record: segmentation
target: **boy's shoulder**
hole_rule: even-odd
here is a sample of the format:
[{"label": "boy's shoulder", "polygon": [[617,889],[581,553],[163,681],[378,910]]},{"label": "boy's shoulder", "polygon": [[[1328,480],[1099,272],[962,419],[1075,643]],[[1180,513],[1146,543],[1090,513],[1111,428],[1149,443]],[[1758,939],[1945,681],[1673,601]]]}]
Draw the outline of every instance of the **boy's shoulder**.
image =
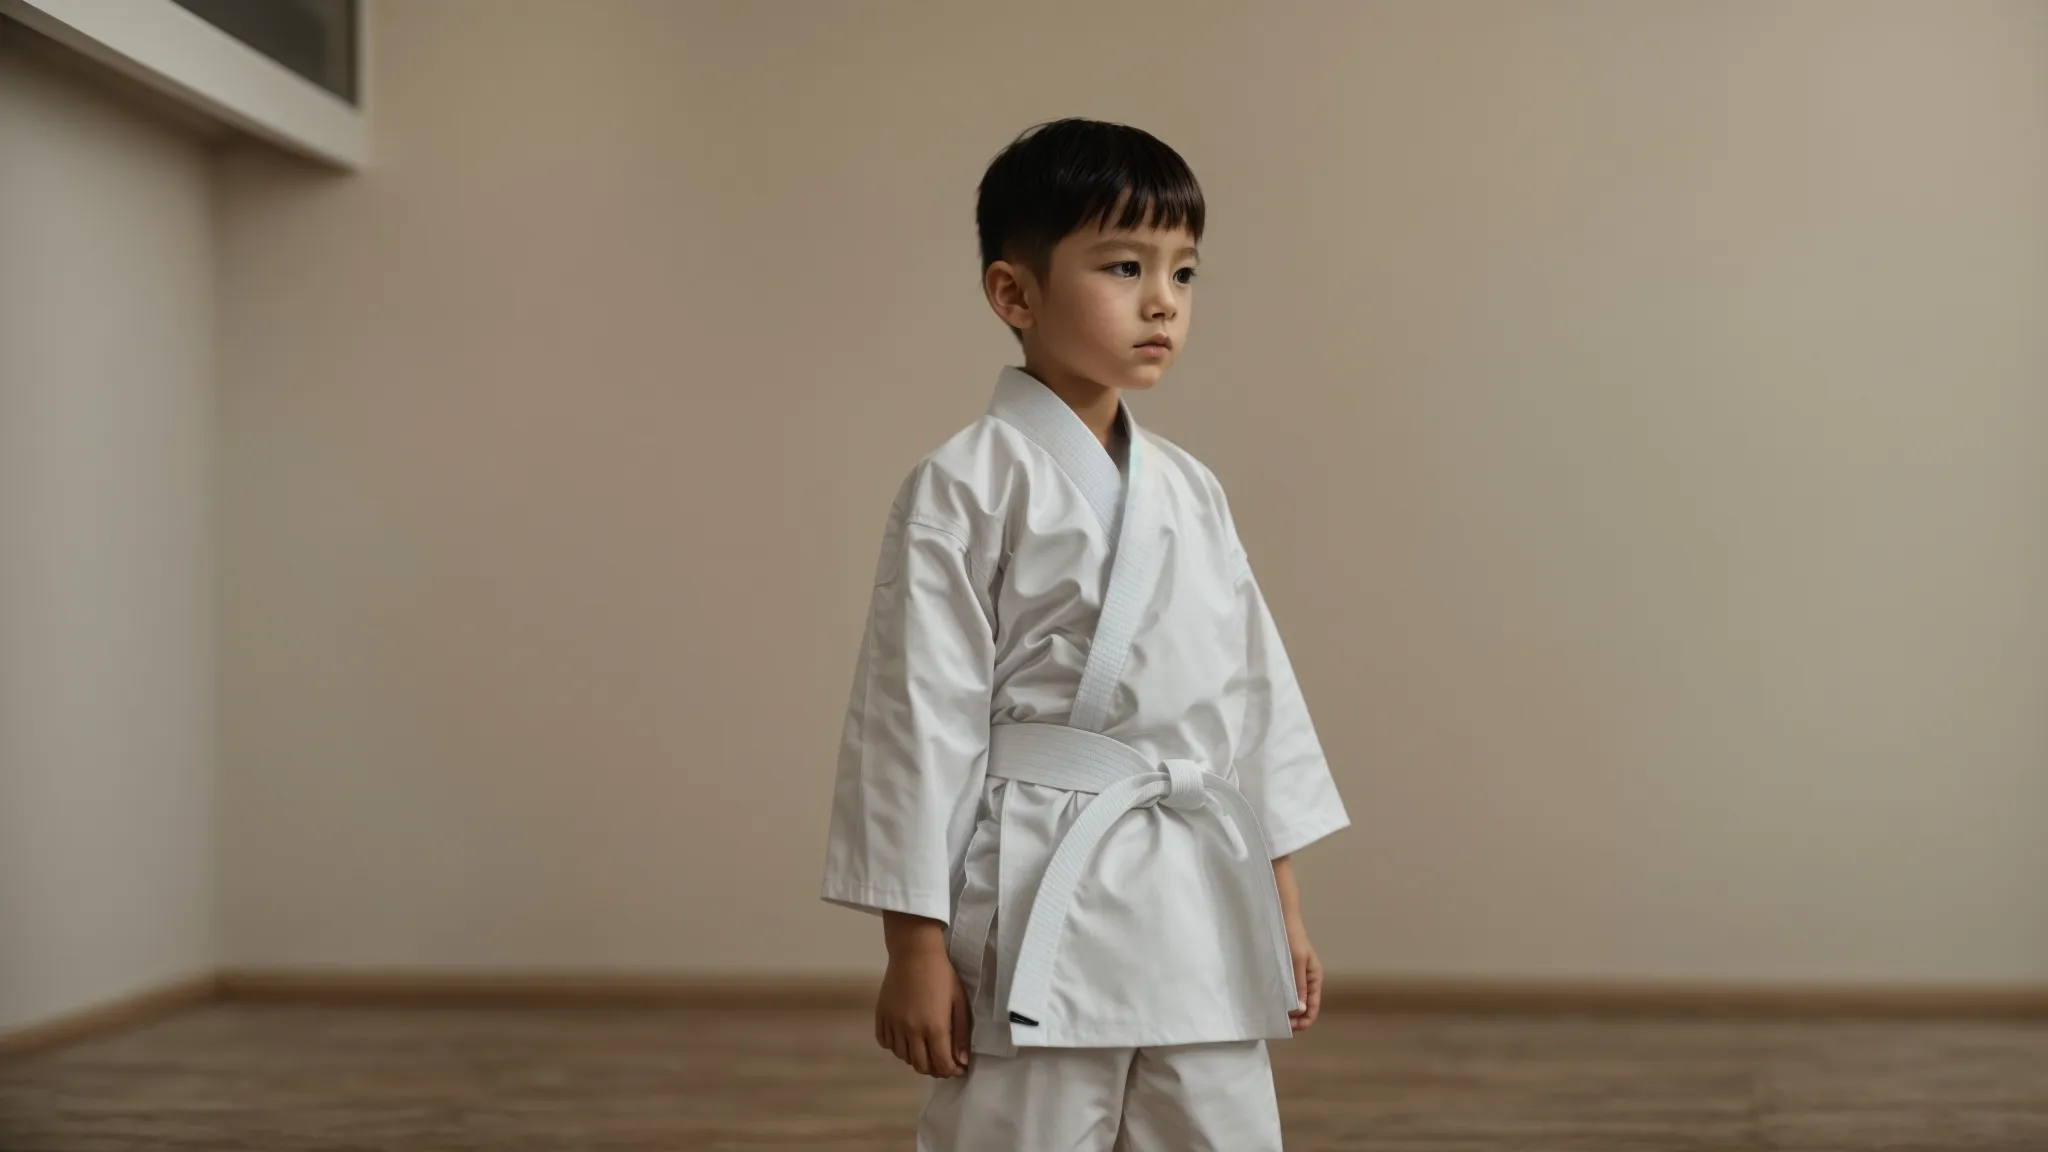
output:
[{"label": "boy's shoulder", "polygon": [[1004,463],[1022,458],[1029,450],[1028,438],[994,413],[983,412],[923,456],[913,470],[937,475],[964,478],[983,476],[991,463]]},{"label": "boy's shoulder", "polygon": [[1015,433],[995,417],[985,414],[964,426],[912,464],[900,483],[891,511],[892,520],[921,521],[961,533],[976,531],[984,525],[1000,498],[993,483],[1007,470],[1004,465],[1022,457],[1022,446],[1015,442]]}]

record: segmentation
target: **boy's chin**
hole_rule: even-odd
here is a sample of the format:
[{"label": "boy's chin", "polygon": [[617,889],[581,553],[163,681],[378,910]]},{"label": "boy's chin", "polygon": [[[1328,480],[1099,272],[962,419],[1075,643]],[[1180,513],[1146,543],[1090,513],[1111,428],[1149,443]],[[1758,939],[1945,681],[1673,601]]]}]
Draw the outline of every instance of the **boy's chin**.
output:
[{"label": "boy's chin", "polygon": [[1159,384],[1168,370],[1169,366],[1147,367],[1139,368],[1125,374],[1125,379],[1118,385],[1123,391],[1146,391]]}]

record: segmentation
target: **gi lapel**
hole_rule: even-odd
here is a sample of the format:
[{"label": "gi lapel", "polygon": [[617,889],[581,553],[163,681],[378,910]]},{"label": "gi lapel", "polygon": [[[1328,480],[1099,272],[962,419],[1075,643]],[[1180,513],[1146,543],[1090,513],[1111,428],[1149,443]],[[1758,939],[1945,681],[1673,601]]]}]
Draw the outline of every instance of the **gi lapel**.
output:
[{"label": "gi lapel", "polygon": [[1114,689],[1122,674],[1156,569],[1157,504],[1150,491],[1149,455],[1143,451],[1141,435],[1127,401],[1120,408],[1129,440],[1125,475],[1119,478],[1115,463],[1080,418],[1043,383],[1014,367],[1003,369],[990,412],[1015,427],[1046,451],[1084,494],[1106,534],[1113,534],[1113,552],[1107,588],[1069,725],[1098,733],[1107,722]]},{"label": "gi lapel", "polygon": [[1121,526],[1103,603],[1069,723],[1073,727],[1099,733],[1106,726],[1115,688],[1119,682],[1141,618],[1146,597],[1151,593],[1158,555],[1154,527],[1158,502],[1150,493],[1149,456],[1141,449],[1141,438],[1127,408],[1125,412],[1130,434]]},{"label": "gi lapel", "polygon": [[989,413],[1015,427],[1047,453],[1088,501],[1106,535],[1115,533],[1122,481],[1113,460],[1079,416],[1041,382],[1018,368],[1008,367],[1001,372]]}]

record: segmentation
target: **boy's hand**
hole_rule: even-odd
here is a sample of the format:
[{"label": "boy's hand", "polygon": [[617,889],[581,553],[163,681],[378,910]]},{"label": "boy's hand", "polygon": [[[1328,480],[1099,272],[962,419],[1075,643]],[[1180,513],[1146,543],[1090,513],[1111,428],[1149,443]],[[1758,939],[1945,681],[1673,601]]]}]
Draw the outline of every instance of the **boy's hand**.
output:
[{"label": "boy's hand", "polygon": [[1311,1026],[1319,1016],[1323,978],[1323,970],[1315,950],[1298,918],[1293,918],[1288,925],[1288,934],[1295,972],[1295,983],[1304,1006],[1290,1013],[1292,1031],[1297,1033]]},{"label": "boy's hand", "polygon": [[1300,910],[1300,898],[1290,856],[1273,860],[1276,884],[1280,898],[1294,970],[1295,984],[1302,1005],[1290,1012],[1292,1031],[1297,1033],[1311,1026],[1319,1016],[1323,981],[1322,966],[1304,926]]},{"label": "boy's hand", "polygon": [[938,921],[895,913],[885,913],[885,933],[890,957],[876,1008],[876,1038],[879,1045],[889,1050],[921,1074],[942,1078],[965,1075],[971,1023],[964,989],[947,955],[942,926]]}]

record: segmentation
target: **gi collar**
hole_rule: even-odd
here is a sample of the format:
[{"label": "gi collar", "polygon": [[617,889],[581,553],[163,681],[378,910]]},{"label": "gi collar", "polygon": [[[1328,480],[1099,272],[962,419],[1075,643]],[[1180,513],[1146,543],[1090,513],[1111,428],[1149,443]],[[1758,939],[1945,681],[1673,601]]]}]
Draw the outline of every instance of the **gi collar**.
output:
[{"label": "gi collar", "polygon": [[[1089,502],[1106,533],[1114,535],[1118,523],[1125,479],[1112,457],[1085,422],[1061,398],[1033,376],[1016,367],[1004,367],[999,376],[989,413],[1014,427],[1050,455]],[[1123,425],[1133,467],[1138,459],[1138,429],[1126,399],[1119,398],[1118,419]]]}]

